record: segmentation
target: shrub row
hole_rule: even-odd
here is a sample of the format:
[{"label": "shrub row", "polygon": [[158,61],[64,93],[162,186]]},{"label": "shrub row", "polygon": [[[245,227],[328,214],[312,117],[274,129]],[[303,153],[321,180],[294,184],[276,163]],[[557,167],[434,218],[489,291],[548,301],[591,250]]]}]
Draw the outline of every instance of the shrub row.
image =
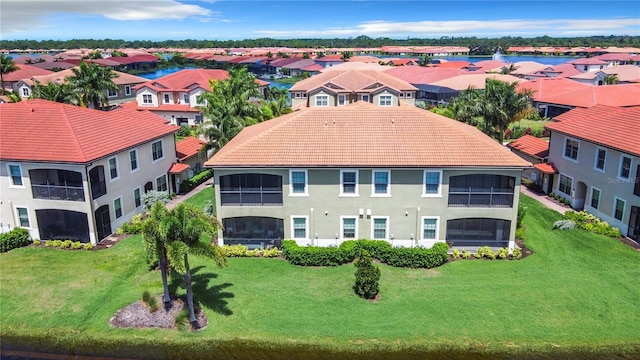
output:
[{"label": "shrub row", "polygon": [[21,228],[16,228],[6,233],[0,233],[0,252],[6,252],[16,248],[23,247],[29,245],[31,242],[30,236],[28,230]]},{"label": "shrub row", "polygon": [[208,169],[201,172],[189,179],[184,181],[180,185],[180,190],[179,188],[180,193],[184,193],[188,192],[212,177],[213,175],[213,169]]},{"label": "shrub row", "polygon": [[[81,249],[85,250],[89,250],[93,249],[93,245],[90,243],[82,243],[78,241],[66,240],[46,240],[45,243],[45,247],[51,247],[65,249],[79,250]],[[41,242],[38,241],[33,243],[37,245]]]},{"label": "shrub row", "polygon": [[248,247],[240,244],[236,245],[225,245],[220,248],[221,253],[225,256],[228,257],[279,257],[279,252],[278,248],[264,249],[257,249],[249,250]]},{"label": "shrub row", "polygon": [[302,247],[292,240],[286,240],[282,242],[283,257],[292,264],[304,266],[336,266],[353,261],[359,249],[365,250],[373,257],[386,264],[397,267],[424,268],[431,268],[439,266],[447,262],[448,258],[448,245],[444,243],[437,243],[431,248],[416,247],[412,248],[393,248],[388,242],[381,240],[351,240],[341,243],[339,247],[322,247],[310,246]]},{"label": "shrub row", "polygon": [[619,238],[621,235],[619,229],[611,226],[606,222],[583,210],[579,212],[573,211],[569,211],[565,212],[564,217],[566,220],[570,220],[575,222],[575,227],[589,231],[598,234],[603,235],[614,238]]},{"label": "shrub row", "polygon": [[131,222],[122,224],[122,226],[116,230],[116,235],[129,234],[138,234],[142,232],[143,222],[143,214],[137,214],[132,217]]}]

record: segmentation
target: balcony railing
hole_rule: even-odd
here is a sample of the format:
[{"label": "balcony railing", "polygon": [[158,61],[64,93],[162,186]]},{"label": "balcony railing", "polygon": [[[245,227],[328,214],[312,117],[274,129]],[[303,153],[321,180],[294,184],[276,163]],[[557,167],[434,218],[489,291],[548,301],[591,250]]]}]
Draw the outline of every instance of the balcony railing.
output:
[{"label": "balcony railing", "polygon": [[258,189],[227,190],[221,190],[221,205],[226,206],[283,206],[283,195],[281,189],[262,189],[258,188]]},{"label": "balcony railing", "polygon": [[66,200],[64,201],[84,201],[84,192],[83,187],[62,186],[48,185],[32,185],[32,189],[33,197],[37,199]]},{"label": "balcony railing", "polygon": [[459,189],[461,188],[450,189],[448,199],[448,207],[478,207],[501,208],[512,208],[514,194],[512,189],[477,188],[473,188],[469,187],[468,189]]}]

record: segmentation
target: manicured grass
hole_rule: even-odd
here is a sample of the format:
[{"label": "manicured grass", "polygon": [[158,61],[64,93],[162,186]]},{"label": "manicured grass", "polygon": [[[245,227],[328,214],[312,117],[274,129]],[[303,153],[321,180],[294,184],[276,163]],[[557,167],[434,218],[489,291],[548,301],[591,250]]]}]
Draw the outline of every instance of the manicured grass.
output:
[{"label": "manicured grass", "polygon": [[[398,269],[381,264],[380,300],[372,303],[356,297],[352,291],[355,269],[353,265],[325,268],[304,268],[291,265],[280,259],[231,258],[227,269],[219,269],[203,260],[192,258],[195,298],[208,314],[209,324],[205,330],[195,333],[151,329],[139,330],[110,328],[107,321],[119,309],[139,299],[144,290],[161,293],[160,273],[147,271],[140,237],[132,236],[107,251],[74,252],[46,248],[22,248],[0,255],[0,319],[3,342],[19,341],[41,349],[83,349],[75,351],[94,354],[113,353],[125,356],[140,354],[151,357],[316,358],[472,358],[489,359],[522,356],[533,358],[633,358],[640,354],[640,286],[640,253],[616,240],[578,230],[550,231],[551,224],[561,216],[527,197],[521,196],[529,209],[525,217],[527,245],[535,254],[519,261],[457,261],[432,270]],[[180,278],[175,280],[177,295],[185,295]]]},{"label": "manicured grass", "polygon": [[212,201],[213,206],[215,211],[215,194],[213,186],[206,186],[203,190],[184,201],[186,203],[202,210],[206,204],[209,200]]},{"label": "manicured grass", "polygon": [[533,130],[537,130],[541,131],[544,130],[544,126],[552,122],[553,121],[537,120],[539,121],[526,119],[513,123],[508,127],[512,129],[517,128],[524,128],[522,129],[530,128]]}]

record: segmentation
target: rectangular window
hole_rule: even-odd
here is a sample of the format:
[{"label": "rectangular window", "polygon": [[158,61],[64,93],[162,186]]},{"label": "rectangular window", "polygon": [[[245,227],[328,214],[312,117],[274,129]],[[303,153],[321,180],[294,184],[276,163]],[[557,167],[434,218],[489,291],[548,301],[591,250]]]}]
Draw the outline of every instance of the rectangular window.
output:
[{"label": "rectangular window", "polygon": [[567,158],[578,161],[577,160],[578,156],[579,145],[578,141],[567,138],[566,140],[565,138],[565,144],[564,157]]},{"label": "rectangular window", "polygon": [[12,184],[12,186],[18,186],[22,187],[23,185],[21,170],[21,169],[20,165],[14,165],[10,164],[9,166],[8,164],[9,173],[11,178]]},{"label": "rectangular window", "polygon": [[423,235],[422,239],[425,240],[436,240],[437,238],[437,230],[438,218],[423,218]]},{"label": "rectangular window", "polygon": [[163,147],[162,140],[155,142],[151,144],[152,148],[152,158],[154,162],[158,160],[163,158]]},{"label": "rectangular window", "polygon": [[390,180],[390,170],[374,170],[372,173],[372,178],[373,188],[372,195],[390,195],[390,186],[389,188]]},{"label": "rectangular window", "polygon": [[602,172],[604,171],[605,162],[607,153],[605,149],[600,149],[599,147],[596,151],[596,156],[595,160],[594,169],[595,169]]},{"label": "rectangular window", "polygon": [[362,101],[369,102],[369,95],[367,94],[361,94],[360,96],[360,100]]},{"label": "rectangular window", "polygon": [[295,94],[295,98],[301,98],[301,93],[297,92]]},{"label": "rectangular window", "polygon": [[153,103],[152,98],[153,97],[149,94],[143,94],[142,96],[143,100],[143,104],[151,104]]},{"label": "rectangular window", "polygon": [[640,165],[637,165],[637,167],[635,179],[632,179],[636,182],[635,183],[633,194],[639,196],[640,196]]},{"label": "rectangular window", "polygon": [[111,157],[113,158],[109,158],[108,162],[109,164],[110,178],[111,180],[115,180],[119,178],[118,168],[117,159],[116,157]]},{"label": "rectangular window", "polygon": [[338,95],[338,106],[342,106],[346,105],[346,95]]},{"label": "rectangular window", "polygon": [[118,94],[117,90],[108,89],[108,97],[117,97],[118,95]]},{"label": "rectangular window", "polygon": [[316,95],[315,100],[316,98],[316,106],[321,107],[327,107],[328,105],[328,95]]},{"label": "rectangular window", "polygon": [[412,93],[410,92],[406,92],[405,94],[405,98],[412,98]]},{"label": "rectangular window", "polygon": [[598,209],[599,205],[600,195],[600,190],[596,188],[592,187],[591,190],[591,199],[590,206],[595,209]]},{"label": "rectangular window", "polygon": [[132,91],[131,93],[131,86],[129,85],[125,85],[124,89],[125,93],[126,97],[127,96],[131,95]]},{"label": "rectangular window", "polygon": [[630,172],[632,160],[631,158],[623,155],[621,157],[619,171],[618,176],[623,179],[628,179],[630,176]]},{"label": "rectangular window", "polygon": [[559,191],[569,196],[571,196],[572,182],[573,179],[567,176],[561,174],[560,176],[559,185]]},{"label": "rectangular window", "polygon": [[164,103],[166,104],[170,103],[170,94],[165,94],[163,95],[164,99]]},{"label": "rectangular window", "polygon": [[159,176],[161,177],[156,178],[156,190],[159,191],[164,191],[164,192],[168,191],[167,180],[166,175]]},{"label": "rectangular window", "polygon": [[440,195],[440,191],[441,173],[440,171],[424,171],[424,184],[425,184],[423,196],[436,196]]},{"label": "rectangular window", "polygon": [[122,199],[120,198],[118,198],[114,200],[114,206],[115,218],[117,219],[121,217],[122,217],[123,213],[122,208]]},{"label": "rectangular window", "polygon": [[292,217],[292,230],[293,238],[296,239],[307,239],[307,217]]},{"label": "rectangular window", "polygon": [[141,190],[139,187],[133,190],[133,194],[134,204],[135,208],[138,208],[142,206],[141,194]]},{"label": "rectangular window", "polygon": [[190,103],[190,99],[188,94],[183,94],[183,100],[184,104],[188,104]]},{"label": "rectangular window", "polygon": [[25,87],[23,87],[22,90],[23,97],[29,97],[30,95],[29,88]]},{"label": "rectangular window", "polygon": [[614,218],[618,220],[622,221],[625,207],[625,201],[619,198],[615,197],[614,204]]},{"label": "rectangular window", "polygon": [[290,170],[290,182],[291,186],[290,191],[291,194],[302,195],[307,195],[307,170]]},{"label": "rectangular window", "polygon": [[132,150],[129,152],[130,162],[130,167],[132,172],[138,169],[137,158],[137,152],[136,150]]},{"label": "rectangular window", "polygon": [[341,170],[341,190],[340,195],[349,195],[358,196],[358,170]]},{"label": "rectangular window", "polygon": [[373,239],[388,240],[388,217],[374,217],[372,224],[373,229],[372,230]]},{"label": "rectangular window", "polygon": [[30,223],[29,219],[28,210],[27,208],[19,207],[17,207],[16,210],[18,217],[19,222],[19,226],[23,228],[28,228],[30,227]]},{"label": "rectangular window", "polygon": [[341,217],[341,224],[342,230],[341,228],[342,239],[348,240],[352,240],[357,238],[357,223],[355,217]]},{"label": "rectangular window", "polygon": [[380,95],[379,98],[379,106],[392,106],[392,95]]}]

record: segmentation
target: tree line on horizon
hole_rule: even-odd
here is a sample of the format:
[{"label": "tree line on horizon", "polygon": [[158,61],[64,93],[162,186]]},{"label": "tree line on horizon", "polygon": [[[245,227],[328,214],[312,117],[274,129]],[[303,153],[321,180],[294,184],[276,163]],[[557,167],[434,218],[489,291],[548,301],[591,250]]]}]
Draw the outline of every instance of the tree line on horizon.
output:
[{"label": "tree line on horizon", "polygon": [[610,46],[627,47],[640,47],[640,36],[620,35],[577,37],[551,37],[547,36],[531,37],[516,37],[506,36],[497,38],[460,37],[446,36],[438,38],[421,38],[393,39],[386,37],[373,38],[363,35],[353,38],[344,38],[322,39],[318,38],[300,39],[280,39],[266,38],[235,40],[199,40],[193,39],[156,41],[146,40],[98,39],[48,40],[0,40],[0,48],[8,50],[44,49],[107,48],[221,48],[249,47],[247,48],[266,47],[312,48],[339,48],[397,46],[461,46],[470,48],[470,55],[488,55],[500,51],[505,52],[510,46],[528,46],[541,47],[545,46],[582,47],[606,47]]}]

